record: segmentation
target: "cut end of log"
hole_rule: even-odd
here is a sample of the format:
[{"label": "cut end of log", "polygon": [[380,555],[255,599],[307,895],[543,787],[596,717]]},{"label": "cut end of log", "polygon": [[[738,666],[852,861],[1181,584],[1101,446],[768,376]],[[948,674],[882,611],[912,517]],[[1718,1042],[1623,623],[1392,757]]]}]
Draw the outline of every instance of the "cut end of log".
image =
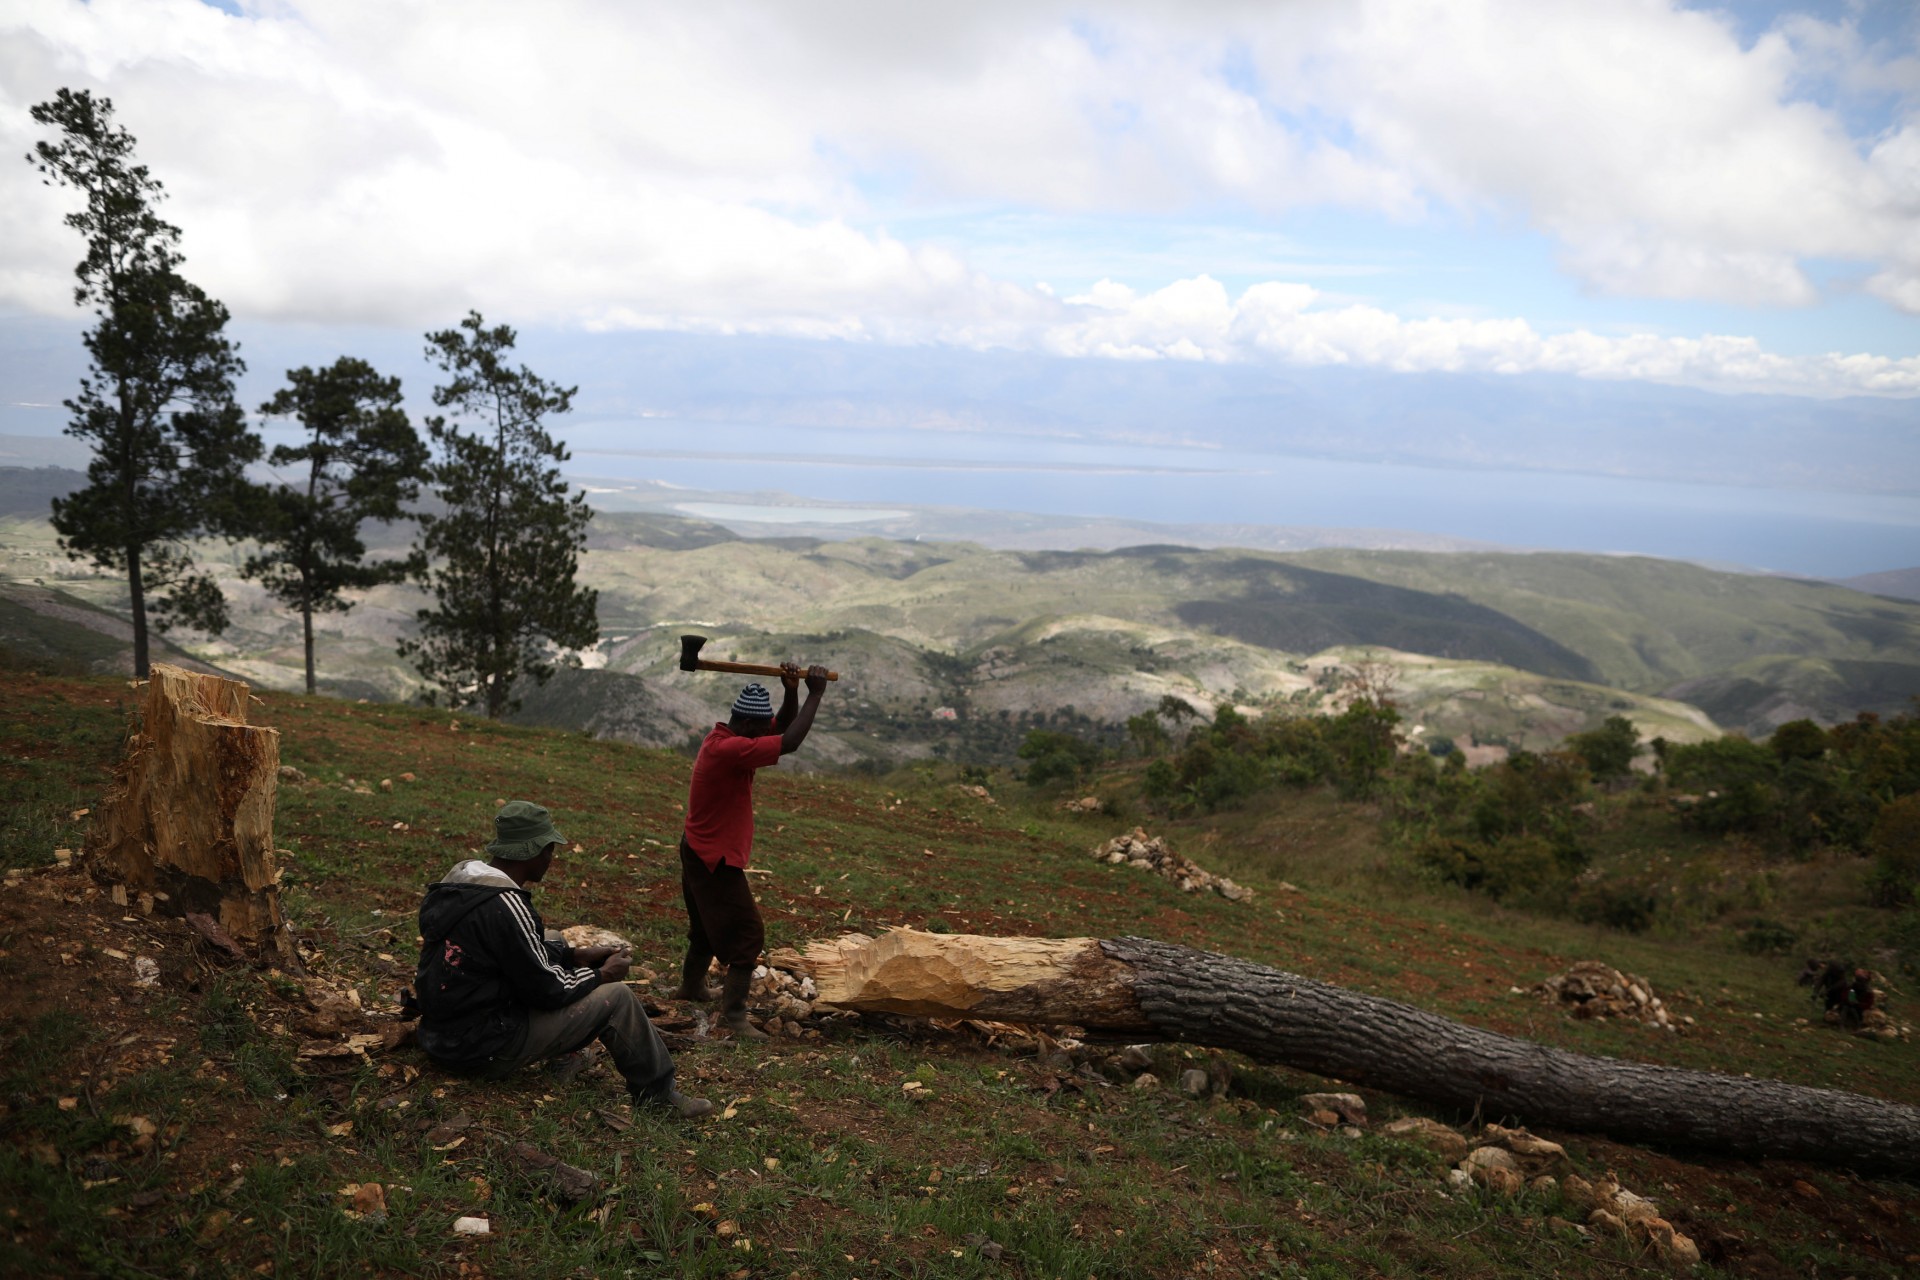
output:
[{"label": "cut end of log", "polygon": [[804,957],[820,993],[817,1002],[834,1008],[935,1017],[1127,1026],[1145,1026],[1132,993],[1129,969],[1105,956],[1097,938],[1052,939],[939,934],[896,928],[874,939],[857,933],[807,946]]}]

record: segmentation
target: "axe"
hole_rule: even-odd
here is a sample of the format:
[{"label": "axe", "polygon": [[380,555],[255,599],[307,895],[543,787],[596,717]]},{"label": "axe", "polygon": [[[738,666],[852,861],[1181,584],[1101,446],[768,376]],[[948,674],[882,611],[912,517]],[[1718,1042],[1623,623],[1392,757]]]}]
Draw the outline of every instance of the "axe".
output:
[{"label": "axe", "polygon": [[[695,635],[682,635],[681,642],[680,670],[689,672],[705,670],[776,677],[783,676],[782,668],[776,665],[754,664],[717,660],[699,659],[700,650],[707,642],[707,637]],[[838,674],[829,670],[826,674],[826,679],[837,682]]]}]

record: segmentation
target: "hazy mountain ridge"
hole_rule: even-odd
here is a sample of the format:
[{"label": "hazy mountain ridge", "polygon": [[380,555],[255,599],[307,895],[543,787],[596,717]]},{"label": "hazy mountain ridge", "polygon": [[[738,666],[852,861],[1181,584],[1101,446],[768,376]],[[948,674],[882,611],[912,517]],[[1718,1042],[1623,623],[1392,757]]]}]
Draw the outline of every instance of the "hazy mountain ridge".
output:
[{"label": "hazy mountain ridge", "polygon": [[[792,655],[842,668],[816,760],[884,764],[937,751],[963,758],[1005,758],[1036,715],[1118,742],[1123,721],[1172,695],[1192,705],[1307,710],[1329,707],[1344,666],[1377,654],[1396,666],[1406,715],[1430,736],[1475,737],[1540,748],[1615,713],[1676,740],[1713,734],[1716,723],[1762,734],[1788,718],[1849,719],[1859,710],[1898,711],[1920,687],[1920,606],[1817,582],[1724,573],[1670,561],[1589,555],[1322,550],[1287,554],[1156,545],[1109,551],[1008,551],[967,544],[856,538],[743,539],[716,523],[651,512],[602,512],[593,523],[581,577],[601,591],[602,641],[578,670],[526,695],[524,719],[662,746],[679,744],[722,713],[732,681],[676,672],[679,632],[711,634],[710,652],[770,662]],[[393,651],[424,598],[409,586],[368,592],[351,613],[316,618],[323,689],[343,696],[406,699],[418,693],[418,679]],[[193,637],[188,647],[207,661],[271,688],[299,686],[298,622],[237,572],[243,548],[205,548],[229,592],[235,624],[222,638]],[[108,611],[120,605],[121,584],[64,558],[48,525],[8,496],[55,477],[0,473],[0,567],[11,581],[43,580]],[[394,554],[411,539],[405,526],[373,529],[373,555]]]}]

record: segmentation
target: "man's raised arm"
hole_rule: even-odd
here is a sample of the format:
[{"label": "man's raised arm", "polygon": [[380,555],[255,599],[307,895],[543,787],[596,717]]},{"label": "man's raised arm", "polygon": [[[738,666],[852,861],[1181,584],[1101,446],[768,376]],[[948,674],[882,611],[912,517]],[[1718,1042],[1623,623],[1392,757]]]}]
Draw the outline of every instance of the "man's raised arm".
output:
[{"label": "man's raised arm", "polygon": [[[789,754],[797,750],[804,741],[811,727],[819,704],[827,683],[827,669],[819,664],[808,668],[805,677],[807,697],[788,723],[781,724],[781,755]],[[793,686],[789,683],[782,713],[786,713],[793,700]]]}]

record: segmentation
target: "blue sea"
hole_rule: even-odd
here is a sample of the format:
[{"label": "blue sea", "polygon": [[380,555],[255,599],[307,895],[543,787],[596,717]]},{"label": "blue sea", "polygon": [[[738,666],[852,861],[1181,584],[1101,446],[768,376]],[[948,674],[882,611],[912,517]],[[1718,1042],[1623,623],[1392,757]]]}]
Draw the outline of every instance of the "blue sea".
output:
[{"label": "blue sea", "polygon": [[568,424],[573,474],[656,481],[729,493],[779,492],[829,502],[947,506],[1180,523],[1241,523],[1414,531],[1493,543],[1512,548],[1643,554],[1815,577],[1838,577],[1920,566],[1920,494],[1880,495],[1723,486],[1585,474],[1439,467],[1386,461],[1361,462],[1209,448],[1130,446],[1072,438],[968,432],[839,429],[630,419]]}]

